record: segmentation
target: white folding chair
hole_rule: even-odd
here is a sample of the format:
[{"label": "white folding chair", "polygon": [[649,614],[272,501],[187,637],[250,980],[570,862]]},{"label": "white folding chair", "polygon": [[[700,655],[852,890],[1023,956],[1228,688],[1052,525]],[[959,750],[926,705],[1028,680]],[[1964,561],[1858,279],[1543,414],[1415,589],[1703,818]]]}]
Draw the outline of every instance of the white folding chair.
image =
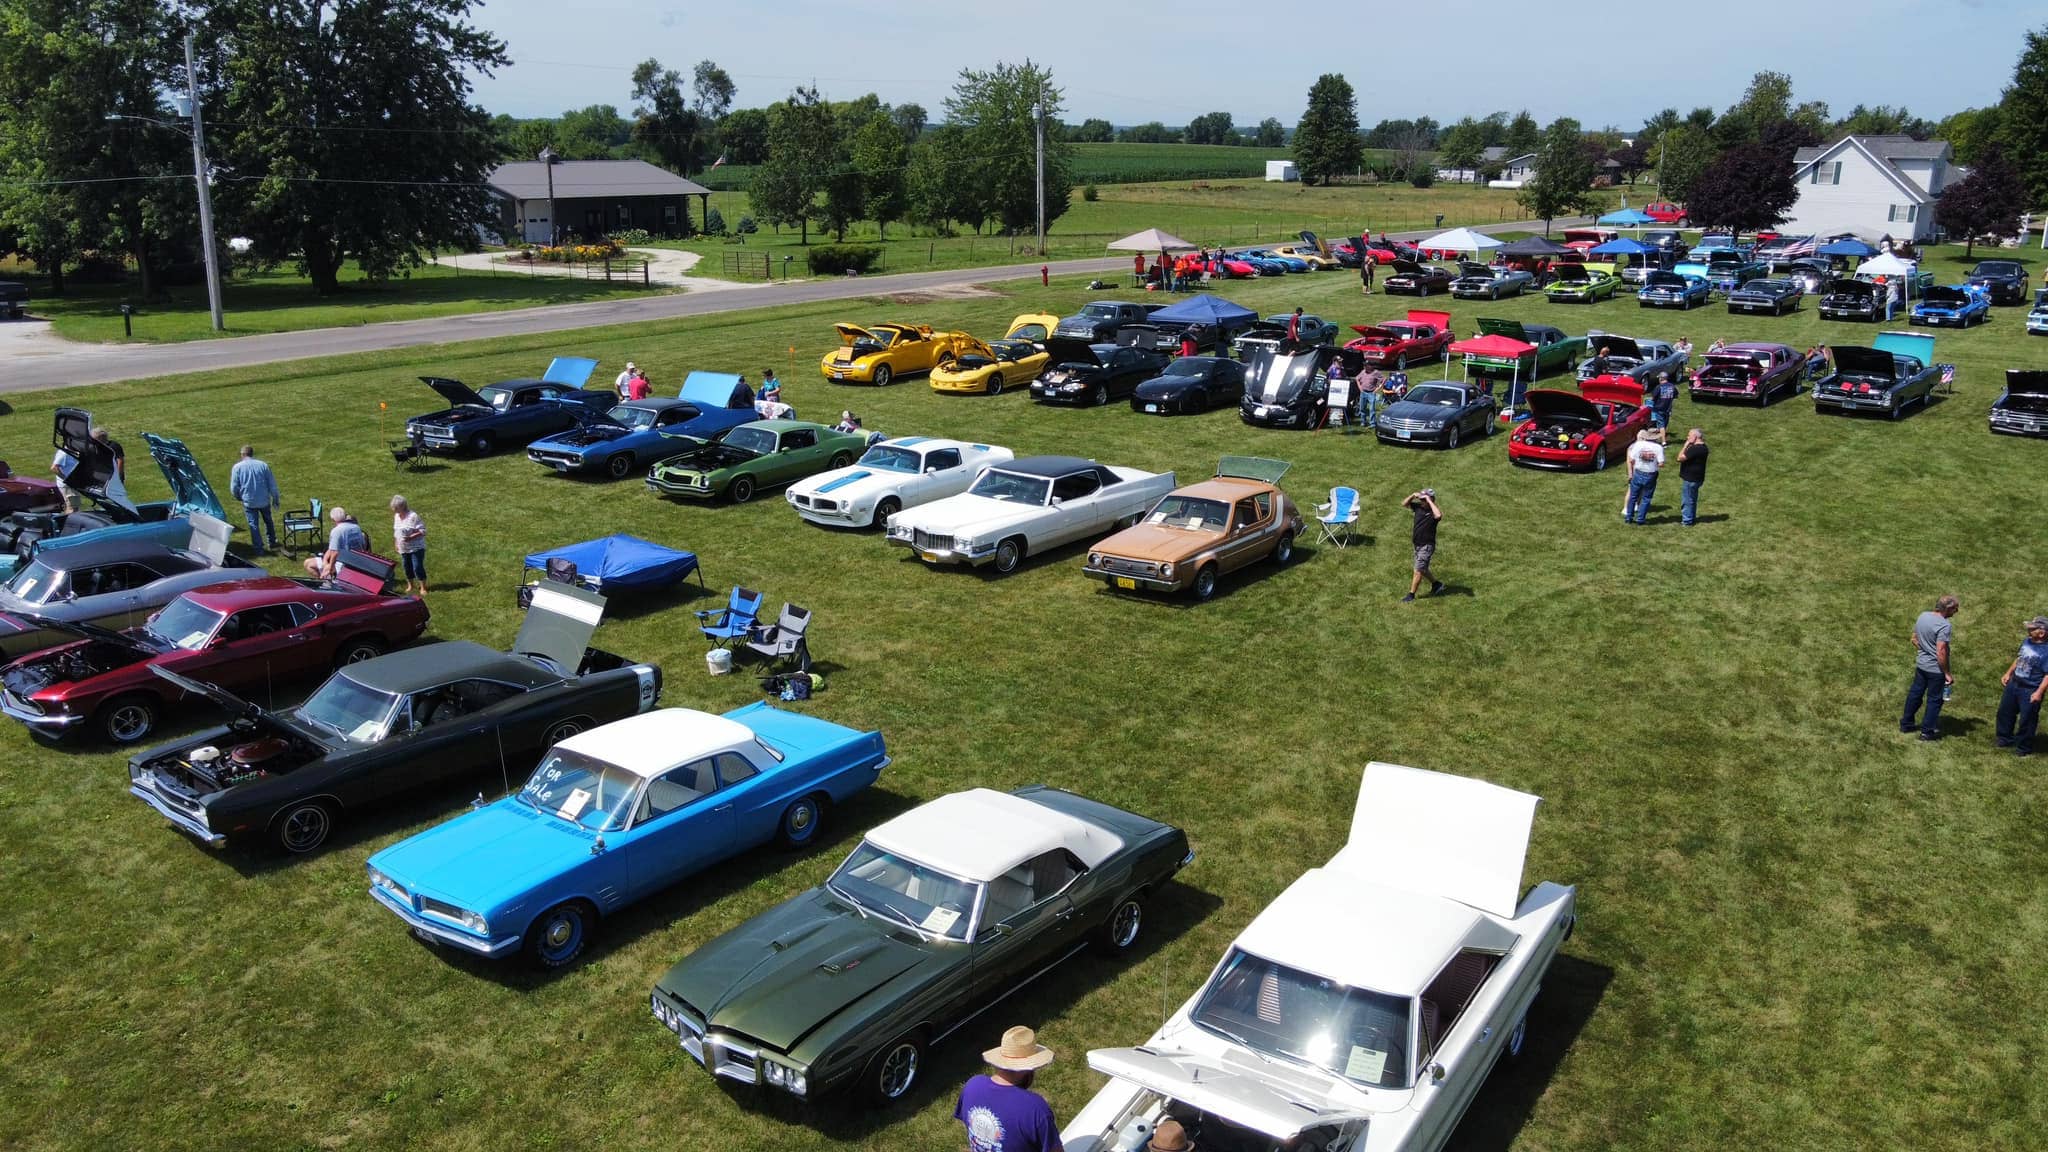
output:
[{"label": "white folding chair", "polygon": [[1321,542],[1327,542],[1338,548],[1347,547],[1359,515],[1359,493],[1351,487],[1336,487],[1331,490],[1329,502],[1316,504]]}]

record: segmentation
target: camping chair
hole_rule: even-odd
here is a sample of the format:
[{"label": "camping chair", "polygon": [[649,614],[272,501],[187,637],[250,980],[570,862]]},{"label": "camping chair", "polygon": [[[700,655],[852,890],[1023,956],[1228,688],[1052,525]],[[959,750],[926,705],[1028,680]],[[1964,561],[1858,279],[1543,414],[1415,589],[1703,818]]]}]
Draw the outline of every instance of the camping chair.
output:
[{"label": "camping chair", "polygon": [[747,647],[766,658],[772,666],[793,662],[796,671],[808,671],[810,664],[806,633],[811,617],[810,611],[785,602],[778,623],[771,625],[757,624],[747,641]]},{"label": "camping chair", "polygon": [[422,440],[416,433],[404,440],[387,442],[395,467],[416,471],[424,467],[428,453]]},{"label": "camping chair", "polygon": [[[573,560],[558,556],[548,558],[540,579],[521,583],[516,595],[517,603],[522,610],[531,608],[534,586],[539,583],[551,581],[596,592],[595,582],[581,577],[578,566]],[[525,572],[530,573],[535,569],[527,568]]]},{"label": "camping chair", "polygon": [[1320,527],[1320,541],[1329,543],[1338,548],[1348,547],[1353,529],[1359,517],[1359,495],[1356,489],[1348,487],[1336,487],[1331,490],[1329,501],[1315,506],[1319,514],[1317,520]]},{"label": "camping chair", "polygon": [[284,511],[282,515],[283,545],[285,551],[291,552],[303,544],[317,548],[324,542],[323,527],[324,503],[317,498],[310,500],[308,509]]},{"label": "camping chair", "polygon": [[765,594],[736,585],[731,592],[728,605],[721,609],[696,611],[695,615],[700,621],[700,632],[716,646],[728,647],[736,640],[746,638],[755,627]]}]

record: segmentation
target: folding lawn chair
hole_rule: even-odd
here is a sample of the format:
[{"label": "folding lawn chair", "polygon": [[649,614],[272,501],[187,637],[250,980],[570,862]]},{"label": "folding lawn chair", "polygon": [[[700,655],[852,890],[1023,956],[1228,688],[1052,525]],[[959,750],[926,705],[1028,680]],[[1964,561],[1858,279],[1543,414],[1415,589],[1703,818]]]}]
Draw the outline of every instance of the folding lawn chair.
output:
[{"label": "folding lawn chair", "polygon": [[696,611],[695,615],[700,621],[700,632],[717,647],[730,647],[734,641],[747,638],[756,626],[765,594],[736,585],[731,592],[727,606],[721,609]]},{"label": "folding lawn chair", "polygon": [[747,647],[767,659],[771,667],[793,662],[795,671],[808,671],[810,664],[806,633],[812,614],[806,609],[785,602],[778,623],[771,625],[756,625],[753,634],[747,639]]},{"label": "folding lawn chair", "polygon": [[1329,543],[1338,548],[1347,547],[1351,539],[1352,531],[1359,517],[1359,493],[1351,487],[1336,487],[1331,490],[1329,502],[1315,505],[1318,515],[1317,520],[1320,530],[1319,541]]},{"label": "folding lawn chair", "polygon": [[323,502],[318,499],[311,499],[307,509],[284,511],[282,515],[283,547],[289,553],[302,545],[309,545],[317,549],[324,541]]}]

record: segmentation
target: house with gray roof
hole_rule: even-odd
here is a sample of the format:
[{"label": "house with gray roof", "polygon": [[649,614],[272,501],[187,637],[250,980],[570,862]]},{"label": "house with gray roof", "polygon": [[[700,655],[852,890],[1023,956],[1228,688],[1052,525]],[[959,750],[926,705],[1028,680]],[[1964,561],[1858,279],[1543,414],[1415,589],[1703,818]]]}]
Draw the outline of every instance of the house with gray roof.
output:
[{"label": "house with gray roof", "polygon": [[1511,156],[1503,146],[1490,146],[1482,150],[1478,168],[1438,168],[1435,173],[1437,180],[1456,182],[1476,182],[1489,172],[1497,173],[1499,180],[1525,182],[1534,177],[1536,153],[1527,153]]},{"label": "house with gray roof", "polygon": [[486,179],[501,206],[501,234],[507,242],[547,243],[597,239],[607,234],[637,228],[659,236],[680,235],[691,229],[688,198],[697,196],[701,222],[708,216],[710,190],[653,164],[635,159],[502,163]]},{"label": "house with gray roof", "polygon": [[1952,150],[1946,141],[1917,141],[1905,136],[1848,136],[1826,145],[1799,149],[1794,158],[1799,197],[1780,230],[1789,234],[1827,235],[1849,231],[1871,242],[1887,234],[1897,239],[1928,240],[1935,234],[1937,201],[1944,188],[1960,179],[1964,172],[1952,163]]}]

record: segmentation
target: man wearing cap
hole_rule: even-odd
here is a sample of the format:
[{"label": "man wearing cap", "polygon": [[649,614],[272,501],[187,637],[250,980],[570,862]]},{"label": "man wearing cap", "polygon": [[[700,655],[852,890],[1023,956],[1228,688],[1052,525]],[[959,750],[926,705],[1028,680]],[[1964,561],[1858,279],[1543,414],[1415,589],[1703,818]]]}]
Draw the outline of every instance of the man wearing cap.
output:
[{"label": "man wearing cap", "polygon": [[2013,662],[2002,677],[2004,691],[1996,716],[1996,746],[2002,748],[2012,747],[2018,757],[2031,756],[2044,695],[2044,688],[2048,688],[2048,616],[2036,616],[2024,624],[2025,637]]},{"label": "man wearing cap", "polygon": [[1901,733],[1912,733],[1924,699],[1926,711],[1919,721],[1919,740],[1932,741],[1939,739],[1939,719],[1948,686],[1952,684],[1951,659],[1952,618],[1959,610],[1959,599],[1953,595],[1941,595],[1931,610],[1920,613],[1911,632],[1916,654],[1914,677],[1910,684],[1903,713],[1899,723]]},{"label": "man wearing cap", "polygon": [[968,1152],[1064,1152],[1051,1108],[1044,1098],[1030,1090],[1036,1071],[1054,1061],[1053,1050],[1036,1042],[1034,1030],[1019,1025],[1004,1032],[1000,1046],[984,1051],[984,1059],[993,1071],[970,1079],[961,1092],[954,1116],[966,1127]]},{"label": "man wearing cap", "polygon": [[624,396],[629,381],[637,372],[637,365],[629,360],[622,371],[615,377],[614,390]]}]

